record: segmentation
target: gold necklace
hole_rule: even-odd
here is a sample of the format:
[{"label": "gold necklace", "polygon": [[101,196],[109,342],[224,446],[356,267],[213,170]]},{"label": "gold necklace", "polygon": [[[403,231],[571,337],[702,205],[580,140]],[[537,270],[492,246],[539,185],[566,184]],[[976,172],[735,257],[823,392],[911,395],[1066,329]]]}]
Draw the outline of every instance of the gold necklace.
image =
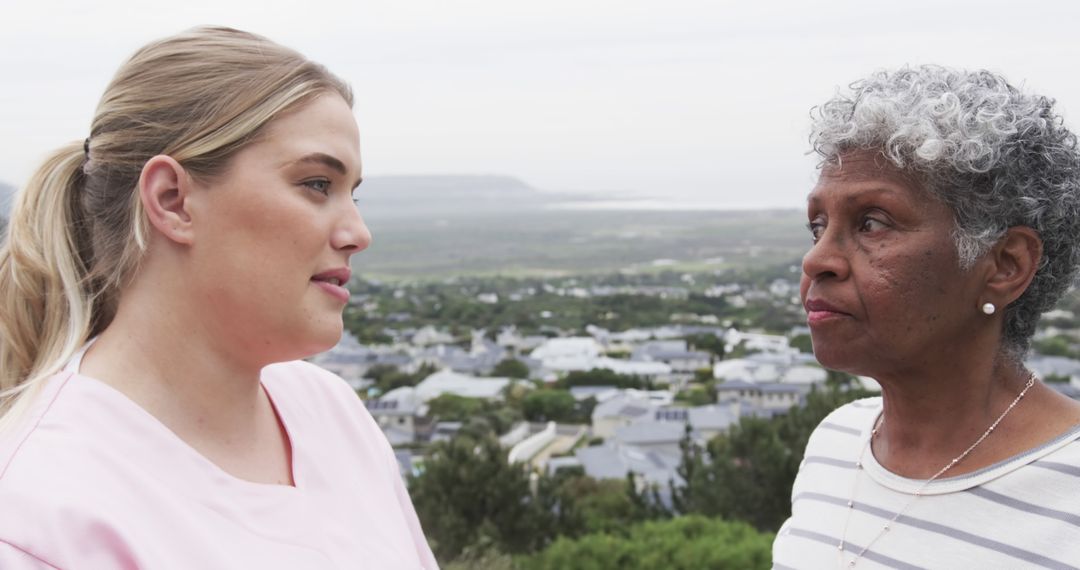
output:
[{"label": "gold necklace", "polygon": [[[999,424],[1019,402],[1033,385],[1036,379],[1035,374],[1031,373],[1025,386],[1011,403],[977,440],[959,455],[953,459],[922,484],[904,506],[892,516],[873,539],[861,548],[854,558],[845,565],[851,569],[875,543],[891,529],[891,525],[896,522],[921,495],[927,487],[965,458],[994,431]],[[855,465],[856,470],[850,498],[846,505],[847,511],[841,539],[838,545],[839,567],[844,568],[846,536],[849,524],[860,477],[860,473],[863,469],[863,458],[873,439],[884,425],[884,414],[871,431],[870,436],[864,444]]]}]

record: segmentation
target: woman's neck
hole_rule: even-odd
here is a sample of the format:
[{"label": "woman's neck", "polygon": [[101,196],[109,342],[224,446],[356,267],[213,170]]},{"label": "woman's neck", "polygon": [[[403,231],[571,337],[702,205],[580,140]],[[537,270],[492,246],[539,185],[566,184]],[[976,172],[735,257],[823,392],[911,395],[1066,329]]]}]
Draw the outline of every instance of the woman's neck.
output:
[{"label": "woman's neck", "polygon": [[80,372],[112,386],[148,412],[206,459],[237,478],[257,483],[293,485],[291,441],[260,381],[261,363],[244,360],[245,351],[231,346],[189,317],[202,314],[196,307],[184,308],[175,304],[143,305],[128,297],[113,321],[90,348],[83,359]]},{"label": "woman's neck", "polygon": [[880,378],[884,404],[882,427],[872,444],[873,455],[885,467],[896,474],[917,479],[925,479],[935,474],[982,437],[996,420],[1002,418],[999,425],[961,461],[948,471],[947,477],[974,471],[1005,459],[1050,439],[1080,422],[1080,405],[1037,382],[1030,388],[1011,410],[1006,411],[1022,392],[1031,374],[1021,366],[998,361],[983,365],[943,366],[936,370],[908,371],[904,376]]},{"label": "woman's neck", "polygon": [[254,433],[271,407],[259,381],[262,363],[244,359],[245,351],[236,349],[207,323],[210,319],[196,306],[197,300],[186,298],[183,292],[136,286],[127,290],[115,317],[90,348],[82,361],[80,373],[98,379],[123,393],[185,439],[199,440],[223,436],[245,438]]}]

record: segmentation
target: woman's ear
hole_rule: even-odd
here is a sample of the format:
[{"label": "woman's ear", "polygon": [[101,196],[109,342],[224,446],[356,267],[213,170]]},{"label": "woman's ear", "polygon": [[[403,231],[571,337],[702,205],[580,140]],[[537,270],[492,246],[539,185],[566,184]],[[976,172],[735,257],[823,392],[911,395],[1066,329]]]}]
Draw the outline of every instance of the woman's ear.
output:
[{"label": "woman's ear", "polygon": [[190,245],[194,239],[193,230],[187,202],[191,189],[191,181],[182,165],[168,155],[158,155],[149,159],[143,167],[138,183],[141,202],[149,221],[155,229],[169,240],[179,244]]},{"label": "woman's ear", "polygon": [[1031,228],[1024,226],[1015,226],[1008,229],[1003,237],[991,248],[988,260],[992,263],[986,285],[988,296],[987,300],[1002,308],[1009,305],[1021,296],[1032,281],[1041,261],[1043,248],[1041,240],[1037,232]]}]

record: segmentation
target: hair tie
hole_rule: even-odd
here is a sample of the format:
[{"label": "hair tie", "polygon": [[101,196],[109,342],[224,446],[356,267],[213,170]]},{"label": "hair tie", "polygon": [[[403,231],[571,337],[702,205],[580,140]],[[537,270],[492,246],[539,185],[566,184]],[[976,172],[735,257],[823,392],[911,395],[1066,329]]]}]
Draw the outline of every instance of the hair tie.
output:
[{"label": "hair tie", "polygon": [[90,139],[88,136],[84,141],[84,146],[83,144],[85,158],[89,159],[89,149]]}]

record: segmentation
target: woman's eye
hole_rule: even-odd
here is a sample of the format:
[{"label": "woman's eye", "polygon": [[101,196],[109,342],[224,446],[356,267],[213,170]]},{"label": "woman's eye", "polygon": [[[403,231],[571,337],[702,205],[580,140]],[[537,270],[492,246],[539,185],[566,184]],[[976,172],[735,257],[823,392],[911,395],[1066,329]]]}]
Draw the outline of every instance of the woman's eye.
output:
[{"label": "woman's eye", "polygon": [[322,194],[328,194],[331,186],[331,181],[324,179],[313,179],[303,182],[304,185]]},{"label": "woman's eye", "polygon": [[825,224],[818,220],[813,220],[807,224],[807,228],[811,234],[812,242],[816,244],[820,239],[825,229]]},{"label": "woman's eye", "polygon": [[880,220],[867,216],[869,217],[864,217],[860,224],[859,230],[862,232],[872,232],[887,228],[886,224]]}]

